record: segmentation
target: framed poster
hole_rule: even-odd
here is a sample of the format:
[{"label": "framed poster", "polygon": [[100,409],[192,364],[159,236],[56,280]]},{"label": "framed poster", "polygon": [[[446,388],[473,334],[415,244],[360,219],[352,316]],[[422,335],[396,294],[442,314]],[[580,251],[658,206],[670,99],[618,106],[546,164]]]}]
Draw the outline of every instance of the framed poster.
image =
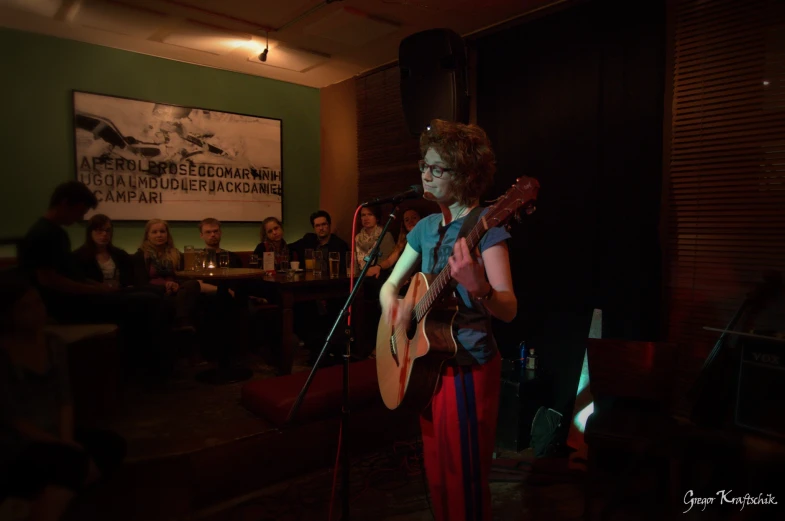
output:
[{"label": "framed poster", "polygon": [[90,187],[100,202],[95,212],[105,214],[115,221],[146,221],[155,217],[171,221],[198,221],[209,216],[227,222],[260,222],[268,216],[282,218],[282,120],[180,106],[74,91],[73,96],[76,171],[78,180]]}]

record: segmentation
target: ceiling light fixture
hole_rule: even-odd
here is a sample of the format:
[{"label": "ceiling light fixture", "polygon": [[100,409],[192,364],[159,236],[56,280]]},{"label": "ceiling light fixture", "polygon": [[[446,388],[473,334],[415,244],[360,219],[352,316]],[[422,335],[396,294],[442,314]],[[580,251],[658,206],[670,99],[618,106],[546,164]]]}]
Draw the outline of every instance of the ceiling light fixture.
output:
[{"label": "ceiling light fixture", "polygon": [[260,61],[265,62],[266,62],[269,49],[269,32],[265,30],[266,39],[266,43],[265,48],[259,56]]}]

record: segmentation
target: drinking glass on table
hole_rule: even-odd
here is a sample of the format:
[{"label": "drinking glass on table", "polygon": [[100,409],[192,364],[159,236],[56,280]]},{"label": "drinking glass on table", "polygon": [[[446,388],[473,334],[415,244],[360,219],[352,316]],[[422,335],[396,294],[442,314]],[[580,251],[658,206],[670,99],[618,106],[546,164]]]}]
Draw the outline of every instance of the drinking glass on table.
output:
[{"label": "drinking glass on table", "polygon": [[287,277],[287,279],[292,279],[294,275],[293,271],[290,268],[290,262],[287,260],[282,260],[280,263],[280,268],[279,268]]},{"label": "drinking glass on table", "polygon": [[321,250],[316,250],[312,252],[313,257],[312,262],[313,267],[312,268],[314,277],[318,278],[322,277],[322,256],[323,254]]},{"label": "drinking glass on table", "polygon": [[249,258],[249,268],[259,269],[259,256],[255,254],[251,254]]},{"label": "drinking glass on table", "polygon": [[314,249],[305,249],[304,253],[305,261],[305,271],[313,271],[314,267]]},{"label": "drinking glass on table", "polygon": [[329,268],[330,278],[338,278],[339,274],[340,266],[340,252],[329,252]]},{"label": "drinking glass on table", "polygon": [[193,271],[195,268],[195,255],[196,257],[195,249],[193,245],[186,245],[184,248],[184,262],[183,267],[184,271]]},{"label": "drinking glass on table", "polygon": [[226,273],[229,266],[229,254],[225,252],[221,252],[219,256],[219,267],[221,267],[224,273]]},{"label": "drinking glass on table", "polygon": [[204,250],[202,249],[195,250],[194,258],[193,271],[201,271],[204,267]]}]

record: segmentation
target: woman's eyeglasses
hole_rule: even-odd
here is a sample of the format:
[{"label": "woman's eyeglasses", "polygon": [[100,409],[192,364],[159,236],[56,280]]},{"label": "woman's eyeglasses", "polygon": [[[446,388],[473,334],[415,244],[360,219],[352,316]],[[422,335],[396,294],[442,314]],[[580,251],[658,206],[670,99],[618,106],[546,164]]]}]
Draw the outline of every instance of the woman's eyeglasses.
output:
[{"label": "woman's eyeglasses", "polygon": [[427,170],[430,170],[432,176],[436,178],[441,178],[445,172],[451,172],[455,170],[453,169],[436,165],[431,165],[427,163],[423,160],[418,161],[419,168],[421,173],[423,173]]}]

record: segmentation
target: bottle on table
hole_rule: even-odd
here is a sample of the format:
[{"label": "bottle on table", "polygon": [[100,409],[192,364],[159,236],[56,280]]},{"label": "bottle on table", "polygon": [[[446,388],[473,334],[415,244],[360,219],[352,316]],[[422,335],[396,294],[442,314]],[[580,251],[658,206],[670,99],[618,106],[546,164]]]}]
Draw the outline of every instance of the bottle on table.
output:
[{"label": "bottle on table", "polygon": [[538,362],[536,354],[534,348],[530,348],[528,355],[526,359],[526,369],[533,371],[537,369]]}]

